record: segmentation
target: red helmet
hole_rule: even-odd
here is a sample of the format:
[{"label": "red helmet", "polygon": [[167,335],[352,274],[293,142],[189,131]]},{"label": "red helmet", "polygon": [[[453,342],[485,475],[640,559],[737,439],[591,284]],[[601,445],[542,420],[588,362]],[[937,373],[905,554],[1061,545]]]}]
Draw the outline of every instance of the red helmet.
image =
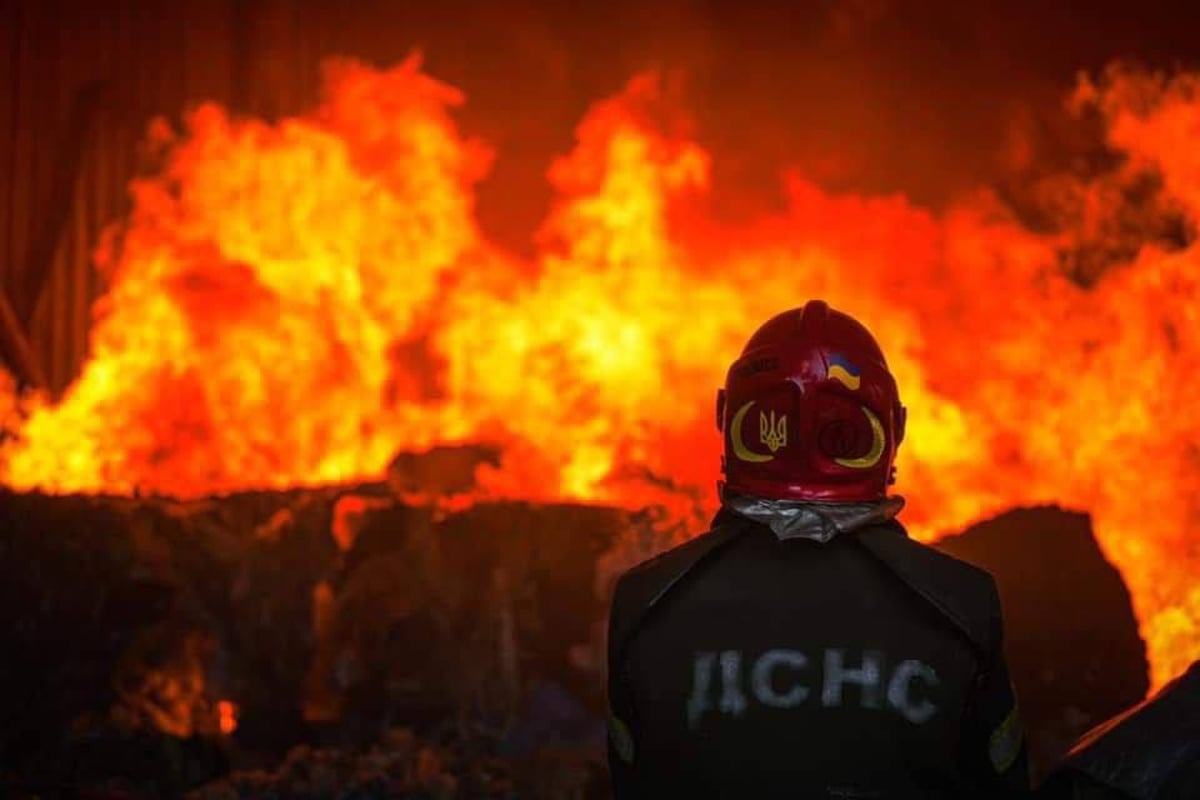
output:
[{"label": "red helmet", "polygon": [[727,373],[725,388],[717,392],[717,423],[724,436],[725,452],[722,462],[725,490],[769,499],[858,502],[882,499],[894,477],[893,459],[904,434],[906,412],[899,399],[896,383],[874,338],[860,322],[820,301],[810,301],[802,308],[784,312],[761,325]]}]

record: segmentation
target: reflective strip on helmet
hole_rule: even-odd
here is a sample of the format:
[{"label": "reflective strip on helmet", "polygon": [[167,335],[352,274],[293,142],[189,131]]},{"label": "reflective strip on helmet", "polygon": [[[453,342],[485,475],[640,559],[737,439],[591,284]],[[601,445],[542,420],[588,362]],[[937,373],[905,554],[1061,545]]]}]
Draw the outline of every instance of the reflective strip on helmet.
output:
[{"label": "reflective strip on helmet", "polygon": [[608,730],[610,740],[619,758],[627,764],[632,765],[634,758],[634,744],[632,735],[627,725],[610,710],[608,717]]},{"label": "reflective strip on helmet", "polygon": [[1023,741],[1022,727],[1019,720],[1018,707],[1014,704],[1013,708],[1004,720],[994,731],[990,737],[989,750],[989,755],[992,766],[999,775],[1005,772],[1016,762],[1021,750]]}]

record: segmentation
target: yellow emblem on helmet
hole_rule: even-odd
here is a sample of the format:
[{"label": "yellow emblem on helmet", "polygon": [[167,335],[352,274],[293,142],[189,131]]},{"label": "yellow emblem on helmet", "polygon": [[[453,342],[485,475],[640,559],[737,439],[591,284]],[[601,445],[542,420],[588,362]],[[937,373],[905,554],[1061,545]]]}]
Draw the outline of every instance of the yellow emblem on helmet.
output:
[{"label": "yellow emblem on helmet", "polygon": [[834,462],[842,466],[857,469],[870,469],[878,464],[886,448],[886,435],[882,424],[878,417],[863,405],[861,409],[867,419],[872,431],[873,437],[871,449],[865,455],[855,458],[835,458]]},{"label": "yellow emblem on helmet", "polygon": [[731,444],[735,457],[742,461],[750,463],[760,463],[773,461],[774,455],[761,454],[750,450],[743,441],[741,429],[745,416],[756,401],[748,401],[737,410],[730,424],[729,434]]},{"label": "yellow emblem on helmet", "polygon": [[782,415],[776,420],[775,410],[771,410],[769,418],[766,412],[760,411],[760,441],[767,446],[770,451],[774,453],[787,444],[786,415]]}]

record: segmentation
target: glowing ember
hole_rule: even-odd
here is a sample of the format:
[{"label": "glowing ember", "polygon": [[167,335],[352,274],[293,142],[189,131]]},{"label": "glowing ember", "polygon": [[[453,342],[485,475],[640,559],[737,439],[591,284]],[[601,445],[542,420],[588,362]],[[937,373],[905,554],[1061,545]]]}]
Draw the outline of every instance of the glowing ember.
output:
[{"label": "glowing ember", "polygon": [[[113,288],[97,309],[90,360],[60,403],[0,396],[13,435],[0,452],[0,478],[10,486],[58,491],[157,492],[183,496],[380,477],[395,452],[477,440],[501,449],[500,466],[482,465],[476,479],[490,497],[710,504],[720,442],[712,423],[712,393],[748,333],[768,315],[818,295],[864,319],[884,343],[911,411],[909,438],[900,452],[900,490],[912,498],[905,520],[927,540],[1016,505],[1054,502],[1093,513],[1098,539],[1131,586],[1158,685],[1200,656],[1200,556],[1190,532],[1200,520],[1200,421],[1191,409],[1200,386],[1200,250],[1143,248],[1084,290],[1058,267],[1061,249],[1095,234],[1096,206],[1121,201],[1082,185],[1080,225],[1056,235],[1031,233],[985,192],[938,216],[896,197],[831,196],[799,176],[788,176],[788,210],[749,225],[722,226],[701,211],[710,186],[708,154],[652,122],[663,104],[653,77],[636,78],[619,98],[596,105],[579,128],[577,148],[549,172],[559,198],[540,237],[541,255],[529,265],[484,241],[473,218],[472,187],[489,165],[486,149],[459,136],[446,110],[461,98],[408,62],[385,73],[346,63],[330,71],[324,103],[311,114],[275,125],[231,119],[216,105],[199,108],[179,136],[157,131],[166,162],[161,175],[134,182],[134,216],[100,251]],[[1169,84],[1115,74],[1101,87],[1083,86],[1078,98],[1103,110],[1113,146],[1131,155],[1122,175],[1153,169],[1188,220],[1200,217],[1200,166],[1191,143],[1200,135],[1200,100],[1190,77]]]},{"label": "glowing ember", "polygon": [[237,729],[238,708],[234,702],[223,700],[217,703],[218,720],[220,732],[225,735],[232,735]]}]

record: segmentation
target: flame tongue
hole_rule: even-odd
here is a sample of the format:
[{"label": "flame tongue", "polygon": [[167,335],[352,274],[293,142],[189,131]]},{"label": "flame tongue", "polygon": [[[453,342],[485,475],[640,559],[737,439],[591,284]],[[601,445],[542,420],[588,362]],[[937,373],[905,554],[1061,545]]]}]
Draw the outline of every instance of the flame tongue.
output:
[{"label": "flame tongue", "polygon": [[[542,232],[537,263],[525,264],[484,241],[474,220],[472,188],[489,166],[487,149],[458,135],[447,110],[462,99],[410,61],[384,72],[344,63],[329,71],[324,103],[311,114],[274,125],[232,119],[216,105],[198,108],[178,138],[158,132],[165,162],[160,174],[133,182],[133,217],[100,251],[113,288],[98,306],[90,360],[59,403],[7,395],[0,404],[13,436],[0,450],[0,478],[10,486],[58,491],[158,492],[183,496],[378,477],[396,452],[470,441],[493,442],[504,453],[499,468],[484,464],[476,473],[491,496],[605,501],[629,505],[704,497],[718,462],[708,399],[743,340],[761,319],[817,295],[865,320],[884,344],[912,414],[899,468],[911,527],[927,538],[1015,505],[1052,502],[1091,511],[1102,544],[1130,584],[1159,685],[1200,655],[1200,558],[1187,535],[1197,521],[1200,421],[1189,410],[1200,386],[1197,249],[1124,248],[1135,257],[1104,272],[1089,290],[1069,281],[1058,265],[1064,248],[1095,234],[1095,211],[1118,196],[1078,184],[1079,223],[1054,236],[1026,231],[985,194],[937,216],[896,197],[831,196],[798,176],[789,177],[787,211],[732,229],[697,212],[709,188],[709,155],[695,143],[661,132],[648,113],[663,104],[654,78],[638,78],[619,97],[596,105],[579,127],[577,148],[549,171],[559,198]],[[1200,127],[1200,107],[1190,78],[1169,84],[1120,74],[1079,94],[1107,116],[1112,145],[1130,155],[1122,176],[1151,170],[1190,224],[1200,211],[1200,176],[1187,145]]]},{"label": "flame tongue", "polygon": [[411,62],[384,74],[344,65],[330,72],[327,100],[313,116],[271,125],[233,121],[217,106],[204,106],[191,115],[186,136],[170,143],[163,175],[133,183],[135,210],[119,248],[105,254],[113,266],[113,287],[93,332],[93,356],[60,406],[35,410],[22,432],[23,445],[6,453],[5,477],[10,483],[70,490],[146,490],[189,495],[251,487],[332,481],[378,472],[398,446],[432,440],[439,435],[417,424],[397,388],[388,348],[426,312],[442,278],[478,243],[469,188],[486,167],[487,152],[457,136],[445,109],[458,95],[427,78]]}]

